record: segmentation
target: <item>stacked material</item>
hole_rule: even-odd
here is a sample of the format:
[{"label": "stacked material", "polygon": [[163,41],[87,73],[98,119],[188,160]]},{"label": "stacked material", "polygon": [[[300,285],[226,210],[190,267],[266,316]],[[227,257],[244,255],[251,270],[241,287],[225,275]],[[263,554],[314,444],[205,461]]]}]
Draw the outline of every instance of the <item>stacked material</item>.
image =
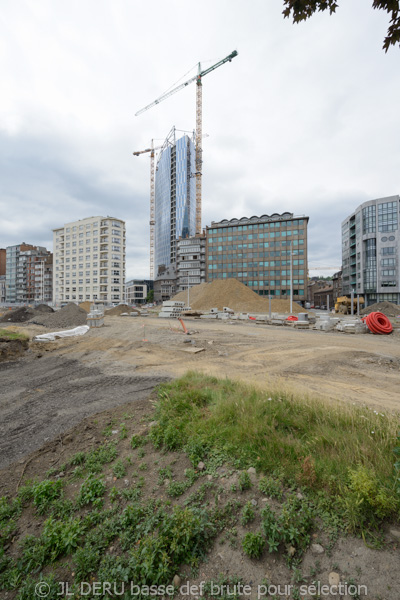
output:
[{"label": "stacked material", "polygon": [[[240,282],[236,279],[221,279],[208,283],[204,283],[190,288],[190,305],[193,310],[207,311],[214,307],[222,312],[224,307],[228,307],[237,312],[264,313],[268,313],[269,307],[269,301],[267,296],[262,297]],[[273,299],[271,302],[271,310],[274,312],[288,314],[290,313],[290,300],[283,300]],[[187,299],[187,290],[177,294],[172,300],[185,302]],[[304,312],[304,308],[295,302],[293,302],[292,313],[297,314],[300,312]]]},{"label": "stacked material", "polygon": [[158,316],[162,318],[179,318],[182,314],[185,309],[185,303],[177,301],[164,301],[162,308]]}]

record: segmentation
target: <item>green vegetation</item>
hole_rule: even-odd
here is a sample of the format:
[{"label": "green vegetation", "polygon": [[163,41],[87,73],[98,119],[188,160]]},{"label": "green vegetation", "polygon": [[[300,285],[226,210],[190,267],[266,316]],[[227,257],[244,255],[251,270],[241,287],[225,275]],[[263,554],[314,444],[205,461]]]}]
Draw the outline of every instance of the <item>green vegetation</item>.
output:
[{"label": "green vegetation", "polygon": [[[207,469],[216,456],[242,469],[255,466],[270,477],[262,481],[266,495],[281,498],[282,486],[300,486],[314,494],[321,492],[332,498],[338,497],[349,529],[361,529],[369,523],[375,526],[383,518],[396,517],[400,512],[400,499],[395,487],[394,449],[399,422],[397,417],[384,416],[366,408],[343,405],[333,405],[280,392],[265,392],[253,387],[225,379],[221,380],[195,373],[189,373],[180,379],[160,386],[156,416],[157,424],[151,430],[150,436],[155,446],[171,450],[184,448],[195,466],[200,458],[207,462]],[[277,464],[281,470],[277,482],[276,473]],[[380,490],[373,500],[373,490]]]},{"label": "green vegetation", "polygon": [[[230,381],[189,374],[179,380],[160,386],[156,425],[151,428],[150,437],[156,447],[163,450],[179,449],[186,452],[193,466],[184,470],[177,454],[161,453],[155,457],[149,444],[146,448],[147,462],[137,463],[137,457],[149,439],[121,429],[123,433],[88,452],[78,452],[61,464],[55,463],[43,481],[26,481],[15,496],[0,498],[0,590],[11,591],[16,600],[31,600],[35,595],[35,586],[39,581],[47,582],[50,600],[59,597],[60,588],[55,584],[68,576],[71,592],[78,597],[80,581],[134,581],[137,585],[154,584],[167,585],[185,564],[196,572],[218,535],[219,543],[241,549],[251,559],[257,560],[266,552],[283,554],[293,571],[293,582],[300,583],[304,575],[298,567],[314,532],[323,531],[324,547],[328,556],[341,531],[354,532],[376,547],[382,544],[381,525],[385,520],[392,522],[400,516],[400,438],[396,419],[353,407],[337,407],[278,393],[267,393]],[[261,474],[257,485],[246,469],[252,466]],[[241,525],[254,530],[240,535]],[[206,468],[199,472],[196,467],[201,459]],[[29,524],[29,536],[23,533],[28,518]],[[153,499],[156,493],[165,500]]]},{"label": "green vegetation", "polygon": [[23,333],[17,332],[12,331],[8,329],[0,328],[0,338],[2,338],[8,340],[18,340],[25,341],[29,340],[29,336]]},{"label": "green vegetation", "polygon": [[261,533],[254,533],[248,532],[243,539],[242,546],[245,553],[251,558],[260,558],[265,546],[265,539]]},{"label": "green vegetation", "polygon": [[245,525],[250,522],[254,520],[255,516],[255,511],[253,506],[251,502],[247,502],[244,507],[242,511],[241,520],[242,524]]}]

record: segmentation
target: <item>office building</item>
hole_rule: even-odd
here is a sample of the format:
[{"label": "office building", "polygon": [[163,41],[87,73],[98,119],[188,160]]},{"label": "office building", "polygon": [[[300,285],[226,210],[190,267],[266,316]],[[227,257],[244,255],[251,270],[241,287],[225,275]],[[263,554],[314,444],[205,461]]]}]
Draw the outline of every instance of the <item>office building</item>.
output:
[{"label": "office building", "polygon": [[148,294],[153,288],[153,280],[144,280],[134,279],[126,282],[125,287],[125,296],[127,304],[145,304]]},{"label": "office building", "polygon": [[388,301],[398,304],[400,300],[399,269],[400,252],[399,223],[399,195],[368,201],[358,206],[354,212],[342,222],[342,287],[343,295],[358,294],[363,295],[366,305],[382,301]]},{"label": "office building", "polygon": [[[179,239],[194,236],[196,225],[196,185],[194,175],[196,171],[195,164],[195,146],[193,140],[186,135],[176,140],[176,131],[174,127],[166,138],[158,157],[155,182],[155,282],[154,286],[155,294],[161,300],[161,281],[167,269],[172,282],[176,277],[177,243]],[[176,284],[172,284],[171,289],[176,288]]]},{"label": "office building", "polygon": [[4,249],[0,248],[0,276],[5,276],[6,272],[6,249]]},{"label": "office building", "polygon": [[44,247],[23,243],[17,245],[6,247],[6,303],[34,303],[36,300],[35,294],[36,286],[36,264],[47,260],[52,254]]},{"label": "office building", "polygon": [[71,301],[78,302],[87,301],[108,304],[118,303],[124,301],[125,261],[125,221],[112,217],[96,216],[65,224],[64,227],[53,229],[54,251],[53,278],[53,299],[56,304]]},{"label": "office building", "polygon": [[236,278],[262,296],[270,295],[276,298],[289,298],[291,286],[294,300],[301,302],[306,301],[307,279],[307,229],[309,217],[303,216],[294,216],[291,212],[280,214],[264,215],[256,217],[216,221],[206,228],[207,246],[207,281],[211,282],[215,279]]},{"label": "office building", "polygon": [[206,282],[206,235],[200,236],[201,235],[178,240],[177,247],[177,291],[179,292],[200,284]]}]

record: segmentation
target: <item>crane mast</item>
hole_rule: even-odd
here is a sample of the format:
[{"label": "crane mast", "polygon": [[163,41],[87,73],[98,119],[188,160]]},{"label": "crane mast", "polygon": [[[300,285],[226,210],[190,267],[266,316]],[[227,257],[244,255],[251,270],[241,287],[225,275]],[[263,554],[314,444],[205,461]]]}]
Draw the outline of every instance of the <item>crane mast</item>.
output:
[{"label": "crane mast", "polygon": [[133,152],[133,156],[138,156],[142,154],[150,152],[150,279],[153,280],[154,278],[154,254],[155,222],[155,151],[162,147],[160,146],[154,149],[154,140],[151,140],[151,147],[147,149],[141,151]]},{"label": "crane mast", "polygon": [[221,66],[227,62],[231,62],[233,58],[239,54],[236,50],[229,55],[205,70],[201,71],[201,64],[198,63],[198,74],[163,95],[137,112],[134,116],[138,116],[182,89],[196,80],[196,150],[195,157],[196,173],[194,174],[196,178],[196,233],[201,234],[202,197],[202,106],[202,78],[209,73]]}]

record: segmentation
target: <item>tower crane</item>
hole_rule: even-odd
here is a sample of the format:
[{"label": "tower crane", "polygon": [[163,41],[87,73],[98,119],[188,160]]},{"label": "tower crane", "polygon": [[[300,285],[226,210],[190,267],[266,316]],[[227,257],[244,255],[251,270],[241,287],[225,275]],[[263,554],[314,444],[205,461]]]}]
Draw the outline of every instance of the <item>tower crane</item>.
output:
[{"label": "tower crane", "polygon": [[227,62],[231,62],[233,58],[237,56],[238,53],[235,49],[232,53],[207,69],[201,70],[201,62],[198,63],[198,74],[158,98],[154,101],[137,112],[135,116],[139,115],[156,105],[187,86],[196,80],[196,153],[195,157],[196,171],[196,233],[201,234],[202,191],[202,100],[202,78],[209,73],[213,71]]},{"label": "tower crane", "polygon": [[151,147],[141,151],[132,152],[134,156],[138,156],[142,154],[150,152],[150,279],[153,280],[154,278],[154,246],[155,224],[155,159],[155,151],[161,148],[162,146],[154,147],[154,140],[151,140]]}]

